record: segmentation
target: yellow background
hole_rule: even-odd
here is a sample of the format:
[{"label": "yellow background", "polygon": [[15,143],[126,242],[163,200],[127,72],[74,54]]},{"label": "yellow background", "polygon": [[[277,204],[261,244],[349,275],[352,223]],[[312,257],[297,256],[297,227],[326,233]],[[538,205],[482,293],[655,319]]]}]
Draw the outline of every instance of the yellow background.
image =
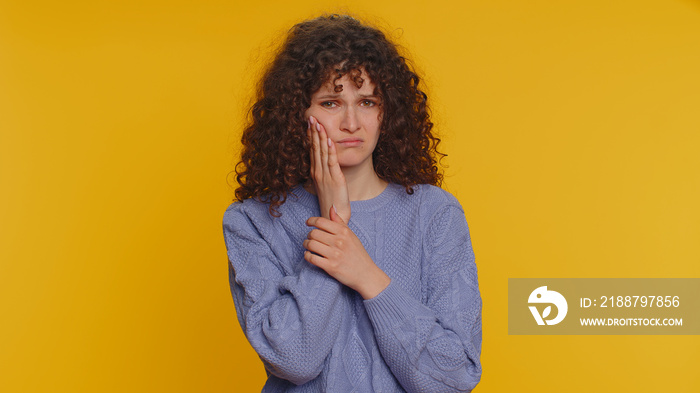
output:
[{"label": "yellow background", "polygon": [[471,1],[173,1],[0,1],[0,389],[4,392],[191,392],[258,391],[264,382],[264,369],[240,331],[229,292],[221,219],[233,193],[227,182],[252,84],[271,47],[293,23],[326,11],[349,11],[383,27],[409,51],[425,78],[449,166],[445,187],[459,198],[466,210],[475,249],[483,299],[483,377],[479,392],[698,392],[699,384],[700,336],[507,336],[507,277],[700,277],[700,2],[687,0]]}]

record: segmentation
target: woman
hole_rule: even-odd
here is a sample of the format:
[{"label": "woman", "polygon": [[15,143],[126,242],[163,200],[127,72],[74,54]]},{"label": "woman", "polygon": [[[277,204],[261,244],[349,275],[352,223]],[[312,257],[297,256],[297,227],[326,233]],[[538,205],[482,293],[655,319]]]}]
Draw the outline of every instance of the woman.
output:
[{"label": "woman", "polygon": [[238,167],[237,201],[228,208],[224,217],[224,233],[229,256],[230,285],[241,327],[265,365],[268,376],[263,392],[419,392],[470,391],[480,380],[481,306],[476,267],[463,210],[455,197],[437,187],[442,180],[436,164],[438,139],[433,136],[425,94],[418,88],[419,80],[392,43],[379,31],[347,16],[330,15],[296,24],[263,78],[250,123],[242,135],[243,153]]}]

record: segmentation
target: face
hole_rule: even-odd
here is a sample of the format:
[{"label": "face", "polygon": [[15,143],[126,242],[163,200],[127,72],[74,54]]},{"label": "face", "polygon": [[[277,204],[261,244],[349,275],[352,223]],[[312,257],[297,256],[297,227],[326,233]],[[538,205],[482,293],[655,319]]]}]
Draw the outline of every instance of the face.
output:
[{"label": "face", "polygon": [[305,111],[305,117],[314,116],[324,127],[328,135],[335,145],[340,166],[345,168],[354,167],[373,170],[372,155],[379,137],[381,116],[380,98],[374,95],[375,85],[364,72],[361,77],[365,80],[359,89],[352,79],[346,74],[334,83],[343,85],[342,91],[335,93],[332,79],[312,95],[310,107]]}]

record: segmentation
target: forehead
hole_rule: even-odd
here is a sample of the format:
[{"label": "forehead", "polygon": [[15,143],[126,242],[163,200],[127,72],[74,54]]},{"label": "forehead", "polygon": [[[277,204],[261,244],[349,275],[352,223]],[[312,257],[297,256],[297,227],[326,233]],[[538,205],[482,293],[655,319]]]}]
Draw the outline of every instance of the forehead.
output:
[{"label": "forehead", "polygon": [[[331,74],[323,85],[319,89],[316,93],[329,93],[340,94],[352,92],[357,92],[364,95],[370,95],[374,94],[376,86],[367,73],[363,71],[358,75],[362,82],[360,87],[358,87],[358,83],[353,78],[352,72],[347,72],[343,74],[341,78],[337,78],[337,74]],[[337,92],[336,88],[342,85],[342,90]]]}]

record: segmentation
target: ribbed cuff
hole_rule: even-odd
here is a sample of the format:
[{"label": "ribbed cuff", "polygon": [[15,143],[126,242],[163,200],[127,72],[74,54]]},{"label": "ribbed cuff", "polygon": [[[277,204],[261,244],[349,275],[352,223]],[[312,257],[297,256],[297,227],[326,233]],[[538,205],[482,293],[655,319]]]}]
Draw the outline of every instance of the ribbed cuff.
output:
[{"label": "ribbed cuff", "polygon": [[397,284],[392,281],[380,294],[373,298],[363,301],[366,310],[375,330],[381,331],[386,329],[390,329],[400,325],[407,319],[412,319],[419,315],[426,313],[426,307],[422,305],[419,301],[413,298],[407,293]]}]

